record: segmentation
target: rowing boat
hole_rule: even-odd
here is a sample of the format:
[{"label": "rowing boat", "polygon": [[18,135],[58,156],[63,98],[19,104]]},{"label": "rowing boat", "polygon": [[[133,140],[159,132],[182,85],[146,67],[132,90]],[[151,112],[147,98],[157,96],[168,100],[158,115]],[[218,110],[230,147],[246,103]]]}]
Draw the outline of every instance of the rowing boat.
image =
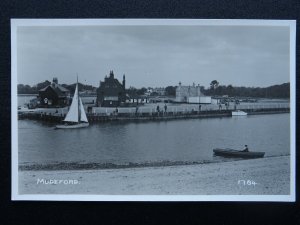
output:
[{"label": "rowing boat", "polygon": [[228,149],[213,149],[214,154],[217,156],[229,157],[246,158],[260,158],[264,157],[265,153],[266,152],[253,152],[251,151],[247,152],[239,150],[230,149],[226,148]]}]

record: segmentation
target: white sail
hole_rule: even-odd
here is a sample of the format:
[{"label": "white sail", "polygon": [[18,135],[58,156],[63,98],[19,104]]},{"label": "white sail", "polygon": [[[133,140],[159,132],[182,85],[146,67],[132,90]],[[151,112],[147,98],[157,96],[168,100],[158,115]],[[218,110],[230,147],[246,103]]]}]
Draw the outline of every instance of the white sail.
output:
[{"label": "white sail", "polygon": [[76,89],[73,97],[72,103],[69,110],[68,114],[67,114],[65,119],[64,120],[64,121],[69,122],[79,122],[78,119],[79,115],[78,114],[78,85],[76,85]]},{"label": "white sail", "polygon": [[81,113],[80,111],[81,115],[80,113],[81,117],[80,120],[84,122],[88,122],[88,120],[83,106],[81,98],[79,98],[80,103],[80,107]]}]

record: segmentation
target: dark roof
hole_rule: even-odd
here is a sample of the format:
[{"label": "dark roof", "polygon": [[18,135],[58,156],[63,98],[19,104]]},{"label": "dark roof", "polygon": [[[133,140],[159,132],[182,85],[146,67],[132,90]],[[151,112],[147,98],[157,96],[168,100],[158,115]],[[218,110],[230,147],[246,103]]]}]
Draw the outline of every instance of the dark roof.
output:
[{"label": "dark roof", "polygon": [[50,86],[52,88],[58,89],[63,92],[69,92],[69,90],[62,86],[58,84],[54,83],[53,83],[49,85],[44,88],[43,88],[38,91],[44,91]]},{"label": "dark roof", "polygon": [[106,84],[110,85],[114,85],[119,88],[123,89],[123,85],[116,79],[111,77],[107,78],[105,78],[105,80],[100,82],[100,86],[99,89],[104,89]]},{"label": "dark roof", "polygon": [[43,92],[47,90],[49,88],[50,88],[59,96],[65,96],[66,94],[66,92],[70,92],[69,90],[58,84],[54,83],[51,83],[53,84],[47,86],[44,88],[39,90],[39,92]]}]

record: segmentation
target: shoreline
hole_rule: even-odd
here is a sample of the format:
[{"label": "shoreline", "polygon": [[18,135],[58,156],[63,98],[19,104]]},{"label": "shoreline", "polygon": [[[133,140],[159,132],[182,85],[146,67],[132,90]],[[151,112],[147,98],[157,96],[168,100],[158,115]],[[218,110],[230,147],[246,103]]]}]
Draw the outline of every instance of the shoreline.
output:
[{"label": "shoreline", "polygon": [[[128,195],[224,195],[286,195],[290,194],[290,156],[266,157],[265,158],[224,162],[190,165],[180,165],[161,167],[152,167],[116,169],[84,170],[19,171],[19,194],[79,194]],[[48,184],[53,181],[57,180],[57,184]],[[64,181],[73,181],[65,185]],[[255,183],[247,184],[248,180]]]}]

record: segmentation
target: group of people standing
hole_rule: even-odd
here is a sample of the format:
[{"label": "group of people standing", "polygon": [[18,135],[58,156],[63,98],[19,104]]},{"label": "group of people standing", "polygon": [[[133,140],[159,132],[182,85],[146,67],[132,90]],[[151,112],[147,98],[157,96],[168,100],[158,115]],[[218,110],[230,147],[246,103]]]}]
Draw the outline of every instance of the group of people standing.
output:
[{"label": "group of people standing", "polygon": [[[137,115],[139,111],[139,107],[137,106],[136,105],[135,111],[135,115]],[[160,110],[160,106],[158,105],[157,104],[156,111],[158,113],[162,112]],[[118,110],[119,112],[118,108],[117,106],[113,113],[116,115],[118,115]],[[164,113],[167,113],[167,105],[165,104],[163,108],[164,108]]]},{"label": "group of people standing", "polygon": [[[156,108],[157,113],[160,113],[160,106],[158,104]],[[167,110],[167,105],[165,103],[164,107],[164,111],[166,114]]]},{"label": "group of people standing", "polygon": [[[225,105],[224,103],[226,110],[228,110],[229,106],[229,102],[225,102]],[[219,110],[222,110],[222,105],[223,104],[219,103]]]}]

